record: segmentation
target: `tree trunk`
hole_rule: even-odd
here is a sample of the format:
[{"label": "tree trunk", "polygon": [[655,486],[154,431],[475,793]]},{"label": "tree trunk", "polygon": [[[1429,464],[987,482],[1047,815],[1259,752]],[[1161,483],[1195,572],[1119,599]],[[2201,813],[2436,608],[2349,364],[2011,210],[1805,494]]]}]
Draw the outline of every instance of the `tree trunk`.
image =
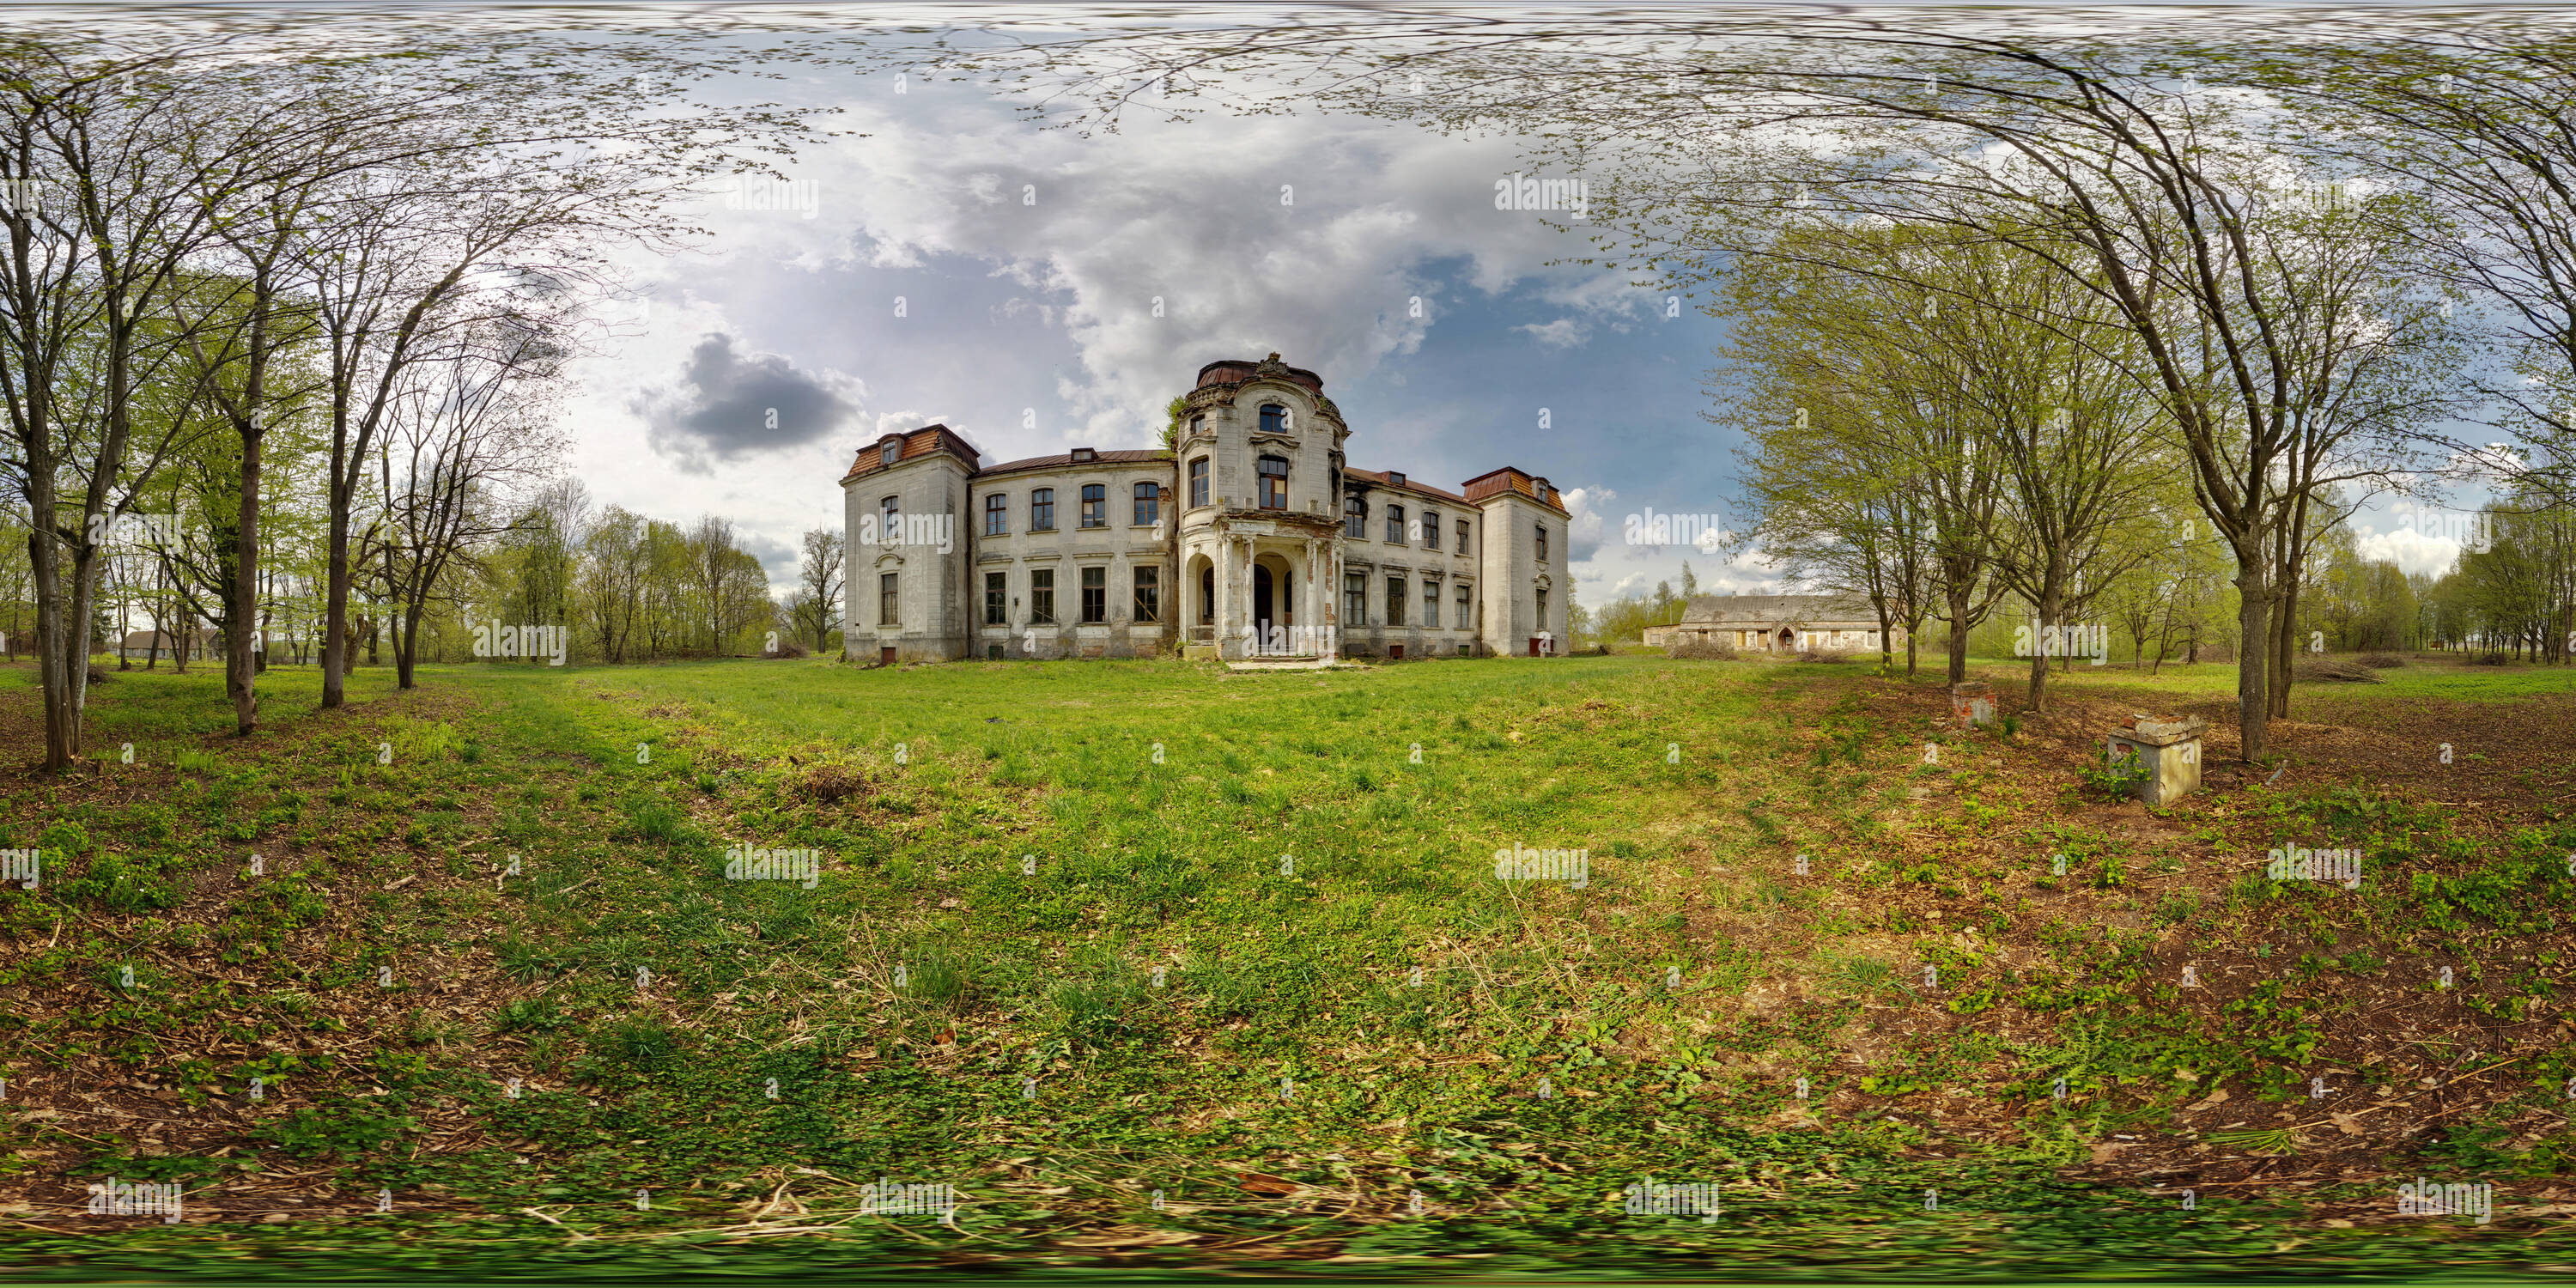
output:
[{"label": "tree trunk", "polygon": [[415,686],[414,677],[418,631],[423,612],[420,606],[406,608],[403,621],[394,641],[395,661],[399,690],[412,690]]},{"label": "tree trunk", "polygon": [[[2055,585],[2056,577],[2052,574],[2043,588],[2041,603],[2034,605],[2036,646],[2029,682],[2026,709],[2034,712],[2043,710],[2050,667],[2051,649],[2046,646],[2048,624],[2056,620],[2063,598],[2062,593]],[[2068,647],[2061,628],[2057,644],[2060,650]]]},{"label": "tree trunk", "polygon": [[2253,560],[2241,560],[2236,583],[2240,592],[2239,692],[2240,760],[2249,764],[2257,762],[2266,750],[2269,710],[2266,682],[2271,667],[2270,626],[2271,595],[2265,581],[2266,570],[2258,547]]},{"label": "tree trunk", "polygon": [[2273,718],[2287,719],[2290,689],[2298,644],[2296,633],[2296,611],[2298,599],[2298,581],[2294,571],[2281,581],[2273,614],[2274,645],[2271,650],[2272,670],[2268,692],[2269,712]]},{"label": "tree trunk", "polygon": [[1966,620],[1969,609],[1970,589],[1952,577],[1946,587],[1951,627],[1947,648],[1948,664],[1948,682],[1954,685],[1965,682],[1968,645],[1968,628]]},{"label": "tree trunk", "polygon": [[[351,651],[346,635],[350,593],[350,561],[347,547],[350,521],[344,486],[336,479],[328,522],[326,591],[320,708],[327,710],[340,708],[345,702],[345,676]],[[338,473],[339,463],[335,458],[334,469]],[[348,472],[354,477],[354,465]]]},{"label": "tree trunk", "polygon": [[258,628],[258,495],[264,434],[254,428],[241,433],[242,456],[232,604],[227,628],[226,686],[234,708],[238,736],[250,736],[257,730],[257,701],[255,675],[264,650],[255,649],[253,636]]}]

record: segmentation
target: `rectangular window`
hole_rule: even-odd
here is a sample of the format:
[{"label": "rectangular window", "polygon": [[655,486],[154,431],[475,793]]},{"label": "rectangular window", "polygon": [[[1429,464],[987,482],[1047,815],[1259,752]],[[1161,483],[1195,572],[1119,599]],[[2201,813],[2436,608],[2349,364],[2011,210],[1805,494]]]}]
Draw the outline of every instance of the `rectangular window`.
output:
[{"label": "rectangular window", "polygon": [[1436,512],[1425,511],[1422,518],[1422,528],[1425,547],[1431,550],[1438,550],[1440,546],[1439,516]]},{"label": "rectangular window", "polygon": [[1277,404],[1265,404],[1259,408],[1260,432],[1267,434],[1286,433],[1289,421],[1287,409]]},{"label": "rectangular window", "polygon": [[1032,491],[1032,501],[1030,531],[1051,531],[1055,529],[1053,488],[1043,488]]},{"label": "rectangular window", "polygon": [[1437,628],[1440,624],[1440,609],[1439,588],[1438,583],[1428,581],[1424,582],[1423,602],[1423,619],[1421,624],[1427,628]]},{"label": "rectangular window", "polygon": [[1542,524],[1535,527],[1536,541],[1536,563],[1545,564],[1548,560],[1548,536],[1547,529]]},{"label": "rectangular window", "polygon": [[1081,569],[1080,591],[1081,595],[1081,624],[1100,624],[1106,622],[1106,568],[1095,566]]},{"label": "rectangular window", "polygon": [[1345,537],[1351,540],[1360,540],[1365,538],[1365,527],[1368,509],[1366,502],[1358,497],[1351,497],[1346,500]]},{"label": "rectangular window", "polygon": [[1387,596],[1386,603],[1386,625],[1393,627],[1405,626],[1405,604],[1407,587],[1405,578],[1392,576],[1386,579]]},{"label": "rectangular window", "polygon": [[1080,492],[1080,526],[1087,529],[1107,526],[1105,497],[1106,493],[1105,484],[1082,485]]},{"label": "rectangular window", "polygon": [[1210,492],[1209,458],[1201,457],[1189,462],[1189,504],[1193,507],[1203,507],[1209,504]]},{"label": "rectangular window", "polygon": [[1031,572],[1030,598],[1030,623],[1040,625],[1055,625],[1053,569],[1038,569]]},{"label": "rectangular window", "polygon": [[1006,494],[995,493],[987,495],[985,509],[985,535],[991,537],[1007,535],[1007,523],[1008,499]]},{"label": "rectangular window", "polygon": [[1257,472],[1259,480],[1259,508],[1283,510],[1288,508],[1287,484],[1288,462],[1282,457],[1264,456],[1257,459]]},{"label": "rectangular window", "polygon": [[1349,629],[1356,629],[1367,625],[1366,597],[1366,579],[1363,573],[1348,573],[1345,577],[1345,603],[1342,626]]},{"label": "rectangular window", "polygon": [[1459,555],[1464,556],[1470,554],[1469,534],[1470,530],[1468,521],[1461,519],[1456,524],[1456,539],[1455,552]]},{"label": "rectangular window", "polygon": [[1403,507],[1391,504],[1386,507],[1384,540],[1388,543],[1399,544],[1406,544],[1405,521],[1405,512]]},{"label": "rectangular window", "polygon": [[1133,492],[1134,525],[1149,526],[1159,522],[1160,485],[1150,482],[1141,482],[1134,485]]},{"label": "rectangular window", "polygon": [[887,496],[881,500],[881,513],[878,539],[880,544],[889,546],[899,544],[902,529],[900,500],[898,496]]},{"label": "rectangular window", "polygon": [[1535,592],[1536,616],[1536,629],[1543,631],[1549,630],[1548,606],[1548,592],[1544,589],[1540,589]]},{"label": "rectangular window", "polygon": [[887,573],[880,576],[880,625],[886,627],[896,626],[898,622],[898,574]]},{"label": "rectangular window", "polygon": [[984,623],[989,626],[1004,626],[1008,625],[1007,612],[1007,576],[1004,572],[987,572],[985,579]]},{"label": "rectangular window", "polygon": [[1463,629],[1472,626],[1471,587],[1466,584],[1458,584],[1455,591],[1455,609],[1454,626]]},{"label": "rectangular window", "polygon": [[1141,622],[1159,622],[1159,566],[1136,566],[1133,571],[1134,620]]}]

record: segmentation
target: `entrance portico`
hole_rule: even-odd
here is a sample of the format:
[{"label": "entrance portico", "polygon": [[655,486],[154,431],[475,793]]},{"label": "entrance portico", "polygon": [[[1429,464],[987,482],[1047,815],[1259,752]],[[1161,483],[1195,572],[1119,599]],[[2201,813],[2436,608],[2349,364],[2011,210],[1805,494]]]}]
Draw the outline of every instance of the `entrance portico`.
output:
[{"label": "entrance portico", "polygon": [[1190,643],[1228,661],[1255,659],[1329,662],[1339,659],[1338,642],[1330,625],[1334,607],[1324,589],[1333,575],[1331,525],[1284,514],[1252,518],[1230,514],[1184,538],[1183,559],[1188,575]]}]

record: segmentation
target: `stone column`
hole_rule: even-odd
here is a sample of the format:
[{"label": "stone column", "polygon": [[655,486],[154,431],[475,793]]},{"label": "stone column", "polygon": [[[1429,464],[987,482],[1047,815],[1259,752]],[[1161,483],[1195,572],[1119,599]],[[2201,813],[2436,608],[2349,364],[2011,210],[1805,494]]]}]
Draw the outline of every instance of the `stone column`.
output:
[{"label": "stone column", "polygon": [[1232,537],[1221,529],[1215,533],[1216,545],[1212,553],[1215,565],[1216,598],[1215,603],[1215,641],[1220,659],[1231,656],[1226,650],[1231,634]]},{"label": "stone column", "polygon": [[1305,558],[1300,573],[1306,582],[1299,615],[1300,626],[1306,631],[1312,648],[1320,655],[1323,650],[1321,634],[1321,614],[1317,606],[1316,587],[1319,571],[1317,567],[1317,542],[1310,537],[1304,543]]},{"label": "stone column", "polygon": [[1321,620],[1333,623],[1330,640],[1323,654],[1325,661],[1337,661],[1340,655],[1341,633],[1348,625],[1338,621],[1343,572],[1340,541],[1328,539],[1322,543],[1325,566],[1322,575],[1323,586],[1319,593],[1322,612],[1318,615]]}]

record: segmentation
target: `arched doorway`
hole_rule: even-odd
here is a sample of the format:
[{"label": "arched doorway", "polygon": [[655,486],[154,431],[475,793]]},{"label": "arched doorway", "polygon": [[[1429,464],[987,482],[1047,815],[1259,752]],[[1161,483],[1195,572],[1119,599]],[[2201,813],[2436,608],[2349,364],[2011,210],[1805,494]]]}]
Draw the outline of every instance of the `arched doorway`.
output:
[{"label": "arched doorway", "polygon": [[1778,645],[1781,650],[1788,651],[1794,648],[1795,634],[1793,628],[1783,627],[1779,632]]},{"label": "arched doorway", "polygon": [[1297,574],[1289,559],[1276,551],[1257,553],[1251,561],[1252,580],[1249,624],[1256,633],[1259,651],[1278,653],[1304,652],[1312,647],[1298,638]]},{"label": "arched doorway", "polygon": [[1202,554],[1193,558],[1195,570],[1196,599],[1194,621],[1201,626],[1213,626],[1215,619],[1216,591],[1215,586],[1215,569],[1212,561]]}]

